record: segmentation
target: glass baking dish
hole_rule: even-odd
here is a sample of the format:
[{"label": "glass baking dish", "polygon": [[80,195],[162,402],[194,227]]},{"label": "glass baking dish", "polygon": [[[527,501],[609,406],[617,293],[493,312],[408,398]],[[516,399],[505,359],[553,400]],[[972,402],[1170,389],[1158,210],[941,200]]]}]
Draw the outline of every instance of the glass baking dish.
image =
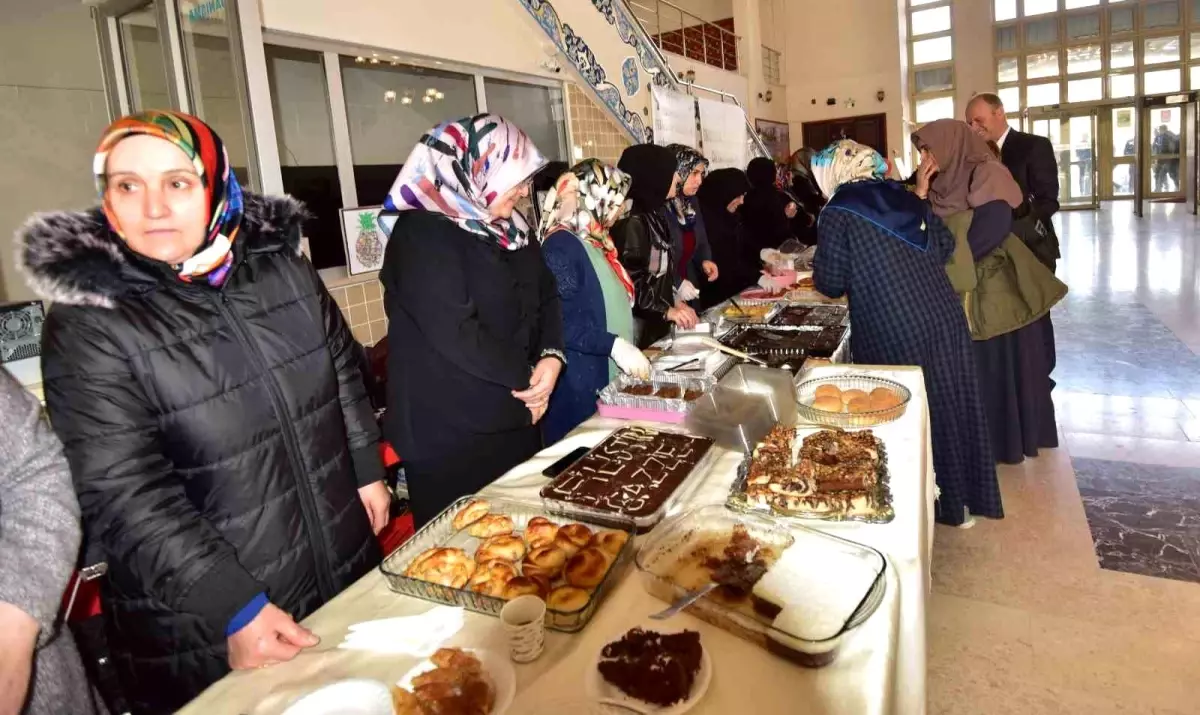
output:
[{"label": "glass baking dish", "polygon": [[[453,529],[453,517],[469,502],[484,497],[466,496],[457,500],[422,528],[401,547],[384,559],[380,566],[391,590],[404,595],[458,607],[496,617],[507,601],[496,597],[428,582],[405,575],[405,571],[415,558],[429,549],[443,547],[461,548],[469,554],[474,554],[482,539],[470,536],[467,531]],[[592,529],[616,529],[629,533],[629,538],[613,561],[600,584],[593,590],[587,603],[577,611],[563,612],[547,609],[545,621],[547,628],[564,632],[576,632],[584,628],[595,612],[604,596],[613,586],[624,566],[631,559],[634,527],[632,520],[618,515],[606,515],[601,522],[565,515],[546,509],[545,505],[501,498],[485,497],[491,505],[490,514],[507,514],[514,522],[514,532],[521,532],[532,518],[542,516],[557,524],[582,523]]]},{"label": "glass baking dish", "polygon": [[675,488],[653,512],[636,514],[629,512],[624,513],[557,499],[546,496],[547,484],[539,493],[547,510],[569,516],[577,516],[582,520],[603,524],[612,516],[630,517],[637,533],[644,533],[655,527],[676,506],[682,495],[688,493],[697,479],[707,474],[716,459],[717,453],[711,438],[701,436],[680,427],[663,425],[651,427],[632,426],[619,428],[612,433],[551,482],[567,479],[590,454],[604,448],[606,444],[624,430],[637,429],[646,429],[657,432],[682,435],[696,439],[708,440],[709,444],[703,455]]},{"label": "glass baking dish", "polygon": [[[816,424],[848,428],[865,428],[892,422],[903,416],[912,397],[911,391],[902,384],[883,378],[867,375],[842,374],[807,380],[797,386],[798,411],[804,421]],[[850,390],[859,390],[870,394],[874,389],[884,388],[893,392],[900,400],[899,404],[889,408],[858,413],[825,411],[813,407],[817,388],[824,385],[833,385],[843,392]]]},{"label": "glass baking dish", "polygon": [[710,569],[693,566],[701,560],[697,554],[710,554],[739,527],[760,544],[770,566],[756,586],[756,592],[774,569],[787,569],[792,604],[770,616],[776,606],[754,592],[744,597],[719,588],[685,610],[706,622],[726,630],[769,651],[811,668],[831,664],[849,635],[871,617],[882,601],[886,591],[886,559],[878,550],[798,525],[785,526],[759,515],[734,513],[720,506],[710,505],[670,517],[649,535],[638,550],[635,563],[645,591],[669,604],[712,581]]}]

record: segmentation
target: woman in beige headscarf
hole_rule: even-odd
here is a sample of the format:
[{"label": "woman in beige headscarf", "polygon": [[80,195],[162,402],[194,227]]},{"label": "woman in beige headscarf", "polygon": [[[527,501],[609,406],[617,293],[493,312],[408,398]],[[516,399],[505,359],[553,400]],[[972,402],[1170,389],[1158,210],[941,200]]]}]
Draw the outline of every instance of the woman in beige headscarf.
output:
[{"label": "woman in beige headscarf", "polygon": [[975,341],[977,371],[988,419],[993,452],[1000,463],[1019,463],[1027,456],[1037,456],[1039,448],[1057,448],[1057,434],[1049,375],[1053,359],[1043,338],[1049,310],[1067,291],[1018,239],[1011,237],[1014,210],[1023,201],[1018,184],[984,141],[958,120],[939,120],[926,125],[911,136],[921,156],[915,191],[955,233],[959,246],[949,268],[953,284],[962,296]]}]

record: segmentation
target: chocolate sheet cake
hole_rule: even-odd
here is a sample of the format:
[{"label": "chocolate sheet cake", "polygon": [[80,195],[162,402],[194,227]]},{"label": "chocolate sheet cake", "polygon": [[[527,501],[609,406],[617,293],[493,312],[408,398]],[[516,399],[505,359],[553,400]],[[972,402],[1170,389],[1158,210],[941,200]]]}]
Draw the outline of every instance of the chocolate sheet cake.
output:
[{"label": "chocolate sheet cake", "polygon": [[776,351],[785,351],[802,352],[801,357],[831,358],[837,350],[847,330],[844,326],[822,328],[818,330],[773,330],[768,327],[756,327],[746,328],[732,332],[729,337],[721,340],[729,346],[756,356],[769,356]]},{"label": "chocolate sheet cake", "polygon": [[650,515],[660,508],[707,453],[714,442],[710,439],[633,426],[619,429],[541,490],[541,497],[635,517]]},{"label": "chocolate sheet cake", "polygon": [[838,305],[793,305],[785,308],[769,322],[771,326],[811,326],[834,327],[845,325],[848,315],[848,308]]}]

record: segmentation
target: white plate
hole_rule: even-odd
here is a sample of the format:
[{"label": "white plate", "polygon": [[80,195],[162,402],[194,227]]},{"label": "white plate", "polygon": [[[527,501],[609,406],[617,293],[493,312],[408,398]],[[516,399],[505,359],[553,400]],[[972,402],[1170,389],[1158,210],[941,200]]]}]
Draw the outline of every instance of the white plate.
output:
[{"label": "white plate", "polygon": [[[491,681],[495,692],[495,701],[490,715],[503,715],[515,699],[516,689],[516,679],[515,672],[507,654],[498,655],[489,651],[474,649],[463,649],[479,660],[485,673]],[[418,675],[437,668],[431,660],[425,660],[406,673],[396,684],[409,690],[412,680]],[[389,693],[389,709],[385,715],[392,715]]]},{"label": "white plate", "polygon": [[[604,646],[621,638],[628,631],[623,631],[614,637],[607,640],[599,649],[585,679],[585,690],[590,697],[609,699],[629,704],[645,712],[657,715],[679,715],[692,709],[704,696],[710,684],[713,673],[712,663],[706,648],[702,646],[702,660],[688,699],[665,708],[630,697],[618,688],[606,681],[600,673],[598,667]],[[653,625],[641,625],[641,629],[665,634],[682,632],[686,628],[666,625],[657,623]]]},{"label": "white plate", "polygon": [[383,682],[366,679],[349,679],[336,682],[318,689],[300,699],[287,708],[283,715],[394,715],[393,703],[389,687]]}]

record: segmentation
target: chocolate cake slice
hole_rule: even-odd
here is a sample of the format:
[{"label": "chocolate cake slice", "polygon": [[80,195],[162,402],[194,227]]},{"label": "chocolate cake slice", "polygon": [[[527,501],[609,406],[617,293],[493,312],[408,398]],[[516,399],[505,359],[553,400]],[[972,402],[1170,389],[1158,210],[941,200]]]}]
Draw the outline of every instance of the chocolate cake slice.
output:
[{"label": "chocolate cake slice", "polygon": [[598,669],[605,680],[635,699],[662,707],[666,707],[688,698],[700,668],[702,657],[699,632],[685,631],[675,634],[665,634],[634,628],[627,632],[620,640],[607,644],[602,651]]}]

